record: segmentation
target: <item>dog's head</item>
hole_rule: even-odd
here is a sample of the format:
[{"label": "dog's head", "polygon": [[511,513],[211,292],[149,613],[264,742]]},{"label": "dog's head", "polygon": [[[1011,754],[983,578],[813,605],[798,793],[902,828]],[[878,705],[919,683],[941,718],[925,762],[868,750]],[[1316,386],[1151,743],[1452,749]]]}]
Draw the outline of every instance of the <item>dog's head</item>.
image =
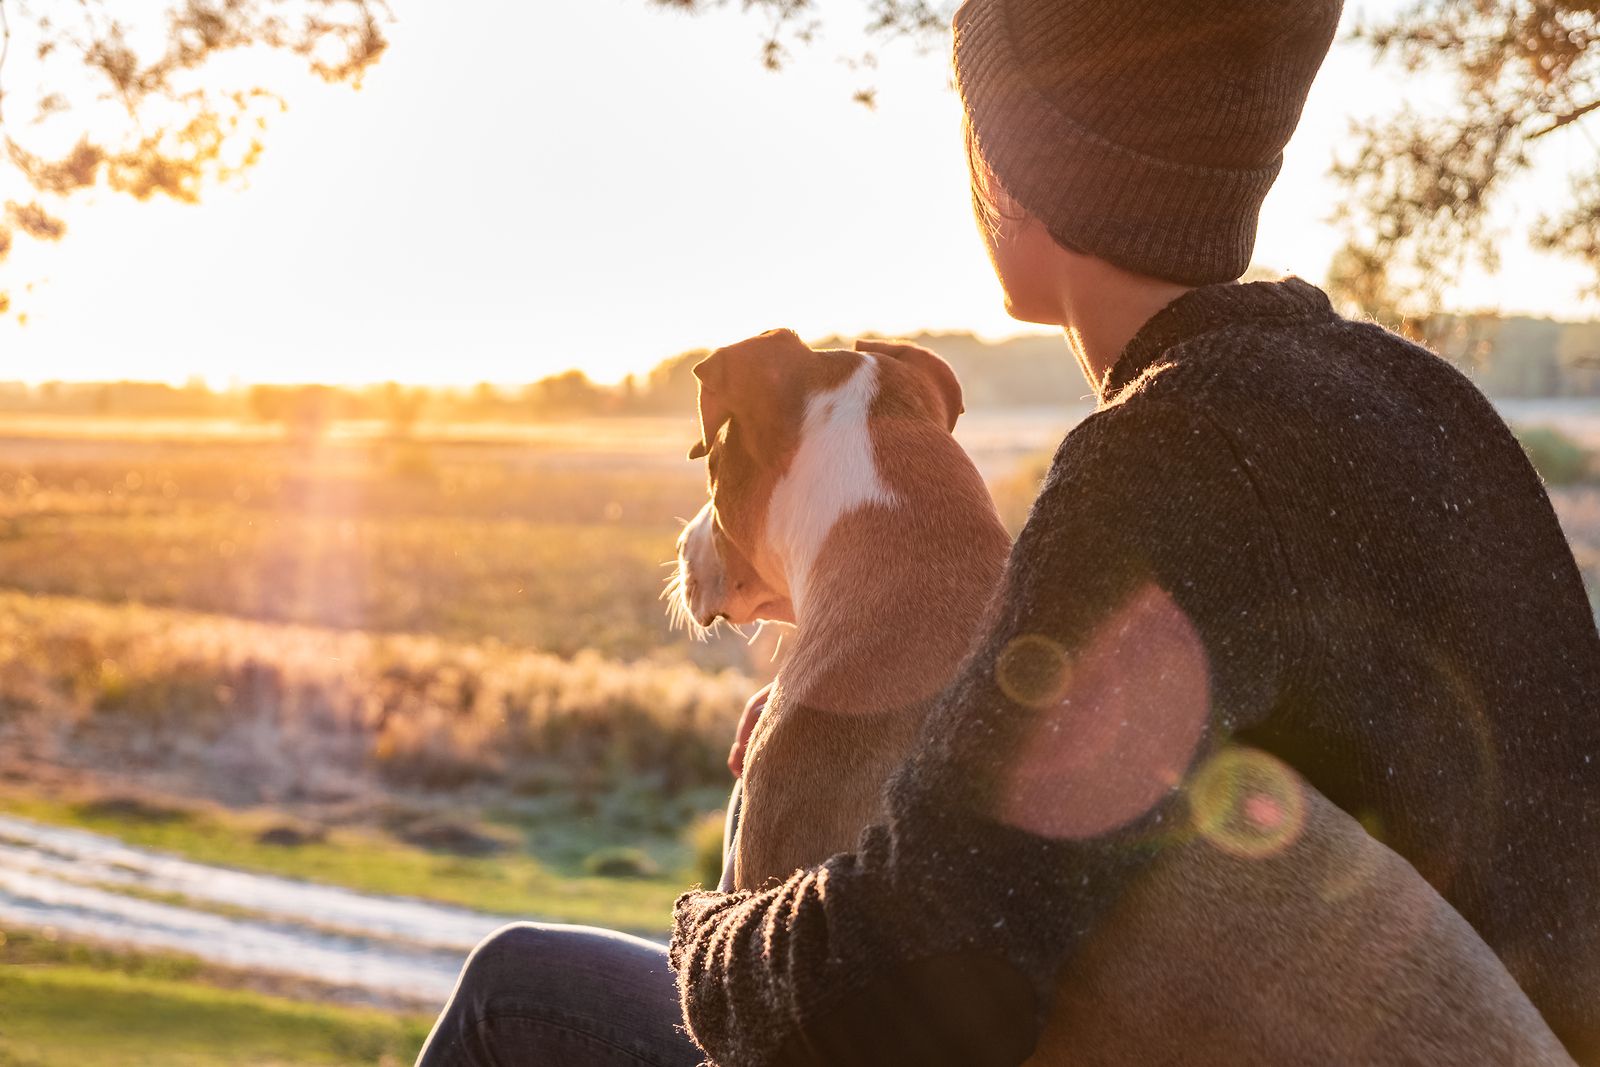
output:
[{"label": "dog's head", "polygon": [[896,497],[878,465],[879,439],[905,420],[949,433],[962,409],[960,388],[950,367],[934,353],[910,344],[862,341],[855,351],[812,351],[790,330],[776,330],[716,351],[696,366],[702,438],[688,456],[707,459],[709,500],[678,538],[678,568],[671,593],[676,616],[703,629],[724,618],[736,625],[759,620],[794,623],[807,575],[831,527],[843,516],[867,505],[894,506]]}]

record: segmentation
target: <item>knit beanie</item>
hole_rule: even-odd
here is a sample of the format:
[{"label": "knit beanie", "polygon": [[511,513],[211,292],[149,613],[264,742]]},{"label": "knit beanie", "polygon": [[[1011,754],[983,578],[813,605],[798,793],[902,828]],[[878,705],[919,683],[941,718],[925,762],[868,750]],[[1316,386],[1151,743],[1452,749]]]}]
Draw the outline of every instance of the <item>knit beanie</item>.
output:
[{"label": "knit beanie", "polygon": [[955,74],[978,154],[1006,192],[1062,244],[1135,272],[1191,285],[1236,280],[1249,266],[1261,203],[1282,166],[1282,150],[1298,123],[1309,88],[1335,34],[1343,0],[966,0],[955,16]]}]

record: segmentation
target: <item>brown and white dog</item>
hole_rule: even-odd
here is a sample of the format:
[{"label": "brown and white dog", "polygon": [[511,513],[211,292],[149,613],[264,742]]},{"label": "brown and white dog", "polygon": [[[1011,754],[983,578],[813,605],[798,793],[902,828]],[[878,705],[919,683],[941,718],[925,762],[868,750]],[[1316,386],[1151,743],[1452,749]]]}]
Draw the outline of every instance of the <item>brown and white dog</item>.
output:
[{"label": "brown and white dog", "polygon": [[[743,808],[724,888],[752,889],[853,846],[860,830],[882,813],[881,787],[912,745],[931,699],[949,682],[977,634],[1011,546],[981,477],[950,433],[963,407],[956,377],[937,355],[915,346],[863,341],[856,351],[812,351],[790,331],[777,331],[716,351],[698,366],[702,441],[689,455],[708,458],[710,499],[679,541],[678,610],[696,623],[782,621],[796,626],[767,710],[756,725],[746,757]],[[1127,892],[1064,975],[1033,1064],[1571,1064],[1562,1048],[1499,962],[1465,922],[1407,865],[1286,767],[1240,748],[1229,756],[1267,771],[1297,810],[1292,832],[1269,849],[1231,847],[1215,833],[1198,831],[1168,848]]]},{"label": "brown and white dog", "polygon": [[865,352],[814,352],[785,330],[716,351],[694,369],[701,386],[702,443],[690,455],[707,457],[712,497],[679,537],[679,602],[694,623],[773,621],[792,623],[785,663],[750,741],[743,779],[743,812],[729,871],[733,885],[747,888],[848,848],[879,812],[880,788],[910,746],[921,716],[905,712],[938,693],[967,649],[1004,565],[1010,542],[980,475],[950,433],[961,410],[961,392],[953,371],[934,354],[913,347],[864,344]]}]

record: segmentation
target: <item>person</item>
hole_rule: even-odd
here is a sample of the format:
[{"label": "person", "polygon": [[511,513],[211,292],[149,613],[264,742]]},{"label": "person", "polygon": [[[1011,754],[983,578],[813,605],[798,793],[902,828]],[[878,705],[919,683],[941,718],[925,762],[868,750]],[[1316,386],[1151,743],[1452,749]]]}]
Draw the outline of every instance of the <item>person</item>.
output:
[{"label": "person", "polygon": [[[1225,739],[1254,745],[1286,763],[1408,860],[1496,952],[1579,1062],[1600,1063],[1600,642],[1576,565],[1539,478],[1488,400],[1444,361],[1373,324],[1342,319],[1322,292],[1302,280],[1243,283],[1263,200],[1340,18],[1340,0],[967,0],[955,17],[955,76],[968,121],[975,198],[1011,314],[1061,327],[1100,404],[1063,442],[1012,554],[987,633],[932,711],[915,752],[889,785],[887,818],[848,852],[760,893],[689,892],[678,900],[670,952],[646,944],[617,954],[597,932],[517,927],[479,948],[419,1063],[622,1062],[739,1064],[822,1063],[1016,1064],[1032,1051],[1055,979],[1174,825],[1186,825],[1187,781]],[[613,1058],[551,1059],[527,1037],[539,1025],[581,1034]],[[649,1027],[612,1010],[649,976]],[[1202,664],[1163,659],[1175,631],[1199,641]],[[1173,689],[1200,687],[1202,715],[1184,721]],[[610,966],[612,986],[575,978]]]}]

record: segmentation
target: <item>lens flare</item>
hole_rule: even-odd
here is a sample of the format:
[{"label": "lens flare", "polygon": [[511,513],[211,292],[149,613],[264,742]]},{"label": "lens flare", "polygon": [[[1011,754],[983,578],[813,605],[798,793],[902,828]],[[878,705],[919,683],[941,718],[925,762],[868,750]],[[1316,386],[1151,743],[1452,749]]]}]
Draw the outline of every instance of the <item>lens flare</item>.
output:
[{"label": "lens flare", "polygon": [[1210,701],[1210,672],[1205,647],[1192,623],[1168,593],[1149,583],[1136,589],[1072,646],[1037,634],[1021,635],[1004,647],[994,667],[995,681],[1009,699],[1029,710],[1013,717],[1014,754],[999,779],[995,810],[1002,822],[1056,840],[1085,839],[1109,832],[1146,815],[1172,797],[1205,732]]},{"label": "lens flare", "polygon": [[1042,709],[1054,703],[1065,687],[1068,664],[1067,654],[1061,645],[1039,634],[1025,634],[1010,641],[1001,652],[996,662],[995,672],[997,685],[1008,698],[1027,707]]},{"label": "lens flare", "polygon": [[1305,822],[1305,802],[1298,779],[1284,764],[1262,751],[1226,748],[1195,773],[1190,789],[1190,804],[1195,827],[1202,837],[1224,852],[1244,858],[1261,858],[1279,853],[1297,840]]}]

